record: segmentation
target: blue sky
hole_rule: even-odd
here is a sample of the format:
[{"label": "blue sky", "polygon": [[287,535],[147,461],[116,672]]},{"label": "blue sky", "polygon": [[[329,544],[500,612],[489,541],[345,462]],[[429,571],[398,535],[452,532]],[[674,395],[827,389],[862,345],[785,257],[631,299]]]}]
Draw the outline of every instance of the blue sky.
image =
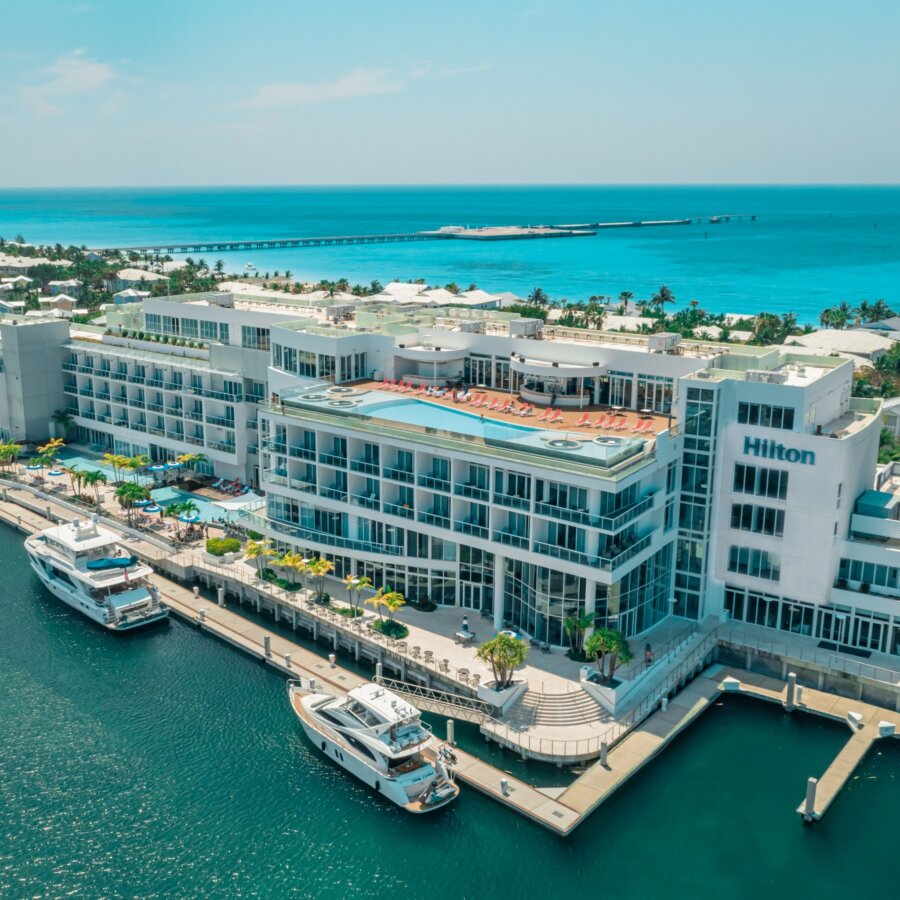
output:
[{"label": "blue sky", "polygon": [[477,183],[900,183],[900,53],[900,2],[804,2],[800,0],[625,2],[558,0],[415,2],[172,0],[0,1],[0,19],[6,23],[0,54],[0,186]]}]

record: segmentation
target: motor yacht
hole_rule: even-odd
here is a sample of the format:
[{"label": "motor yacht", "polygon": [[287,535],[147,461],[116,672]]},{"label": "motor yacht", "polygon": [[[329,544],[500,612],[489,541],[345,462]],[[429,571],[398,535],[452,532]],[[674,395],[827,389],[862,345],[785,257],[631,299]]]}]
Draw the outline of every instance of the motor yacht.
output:
[{"label": "motor yacht", "polygon": [[390,800],[412,813],[421,814],[442,808],[455,799],[459,791],[449,767],[456,760],[449,747],[438,748],[430,729],[421,721],[420,712],[405,699],[374,683],[361,685],[342,697],[327,692],[313,679],[305,678],[288,683],[290,702],[307,736],[325,755]]},{"label": "motor yacht", "polygon": [[153,570],[137,558],[123,542],[119,535],[98,525],[95,517],[88,521],[78,520],[48,528],[26,539],[25,546],[32,567],[46,588],[56,597],[107,629],[114,631],[128,631],[165,619],[169,612],[161,601],[158,589],[148,581]]}]

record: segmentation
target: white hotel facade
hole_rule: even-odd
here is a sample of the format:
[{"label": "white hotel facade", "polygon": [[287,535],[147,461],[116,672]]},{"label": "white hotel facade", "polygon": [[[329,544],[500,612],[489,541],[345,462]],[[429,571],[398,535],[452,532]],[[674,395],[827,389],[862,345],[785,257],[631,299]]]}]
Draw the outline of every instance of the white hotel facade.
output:
[{"label": "white hotel facade", "polygon": [[[81,445],[163,459],[182,452],[204,452],[211,472],[257,484],[266,494],[266,511],[248,522],[281,545],[333,559],[338,577],[354,572],[418,598],[472,610],[550,644],[566,644],[563,621],[571,613],[588,613],[632,636],[674,613],[696,621],[714,615],[814,637],[827,646],[900,655],[900,515],[892,468],[875,465],[881,421],[880,401],[851,399],[851,361],[795,354],[782,348],[756,348],[555,328],[490,310],[391,304],[211,294],[146,300],[111,311],[108,333],[58,322],[4,320],[0,325],[4,362],[0,383],[0,425],[16,439],[38,439],[55,407],[71,409]],[[423,385],[461,382],[562,411],[571,429],[542,429],[535,416],[511,421],[446,400],[433,402],[379,388],[385,377]],[[649,433],[574,426],[586,405],[620,408],[630,427],[642,410],[655,424]],[[42,363],[36,367],[28,346],[41,347]]]}]

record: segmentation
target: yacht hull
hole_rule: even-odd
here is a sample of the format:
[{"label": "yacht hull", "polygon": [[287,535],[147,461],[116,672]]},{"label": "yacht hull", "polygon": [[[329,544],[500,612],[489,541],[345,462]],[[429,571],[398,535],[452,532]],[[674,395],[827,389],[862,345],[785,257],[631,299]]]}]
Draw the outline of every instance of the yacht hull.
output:
[{"label": "yacht hull", "polygon": [[29,560],[31,567],[46,589],[55,597],[105,629],[116,633],[136,630],[166,620],[169,612],[165,607],[145,617],[124,622],[107,622],[106,609],[95,603],[91,597],[84,594],[73,587],[51,577],[37,561],[29,553]]},{"label": "yacht hull", "polygon": [[[302,695],[291,692],[290,697],[292,706],[308,739],[324,755],[389,800],[414,814],[421,814],[438,810],[448,805],[458,794],[458,788],[453,784],[453,793],[438,802],[426,803],[418,799],[411,799],[406,787],[361,758],[359,753],[336,732],[318,722],[302,703]],[[433,772],[421,779],[421,793],[425,792],[435,777]]]}]

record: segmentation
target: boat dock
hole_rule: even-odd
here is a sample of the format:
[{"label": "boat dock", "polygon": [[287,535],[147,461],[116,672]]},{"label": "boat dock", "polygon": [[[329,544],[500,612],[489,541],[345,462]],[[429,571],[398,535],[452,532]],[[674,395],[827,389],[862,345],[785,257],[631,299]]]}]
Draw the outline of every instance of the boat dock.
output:
[{"label": "boat dock", "polygon": [[[702,221],[703,217],[679,219],[601,222],[573,224],[480,226],[468,228],[447,226],[438,229],[404,233],[387,233],[234,240],[174,241],[150,245],[92,248],[100,252],[114,252],[152,254],[190,254],[295,248],[329,247],[445,240],[496,241],[594,236],[600,230],[623,228],[680,226]],[[755,220],[755,215],[721,215],[707,217],[710,223],[747,218]]]},{"label": "boat dock", "polygon": [[[877,738],[900,732],[900,714],[880,707],[751,672],[713,664],[686,682],[671,698],[662,700],[658,709],[602,751],[600,758],[566,788],[537,788],[458,748],[455,775],[465,784],[562,837],[568,835],[617,790],[658,755],[723,693],[736,692],[782,705],[788,711],[798,710],[849,722],[854,734],[822,777],[798,810],[807,822],[820,819]],[[225,588],[218,588],[218,603],[169,577],[157,574],[153,577],[171,613],[289,676],[305,674],[338,691],[347,691],[369,680],[337,664],[335,656],[325,657],[254,622],[224,606]],[[41,498],[5,487],[0,505],[0,520],[27,534],[46,528],[49,521],[68,521],[77,515],[49,497]],[[171,554],[147,539],[125,537],[138,554],[158,567],[170,562],[173,575],[181,567]],[[312,636],[332,639],[336,651],[340,645],[337,627],[329,635],[326,624]],[[290,613],[295,629],[301,612],[298,605]],[[193,580],[201,573],[181,569],[182,576]],[[284,614],[276,603],[276,621]]]},{"label": "boat dock", "polygon": [[900,714],[865,702],[792,684],[774,678],[743,670],[729,669],[724,684],[725,692],[733,691],[782,705],[787,711],[802,711],[846,723],[853,733],[821,778],[811,777],[807,785],[807,796],[796,810],[807,823],[821,819],[876,741],[883,737],[900,737]]}]

